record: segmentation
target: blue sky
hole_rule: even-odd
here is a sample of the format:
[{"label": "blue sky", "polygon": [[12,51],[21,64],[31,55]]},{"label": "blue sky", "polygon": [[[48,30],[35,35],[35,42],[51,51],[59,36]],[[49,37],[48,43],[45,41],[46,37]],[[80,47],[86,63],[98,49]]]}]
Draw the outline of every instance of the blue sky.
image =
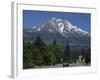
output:
[{"label": "blue sky", "polygon": [[67,12],[58,12],[44,11],[39,11],[27,10],[23,10],[23,24],[24,28],[28,28],[33,27],[40,24],[44,21],[52,18],[53,17],[60,18],[66,20],[67,20],[73,24],[74,25],[86,31],[90,32],[91,24],[91,14],[89,13],[81,13]]}]

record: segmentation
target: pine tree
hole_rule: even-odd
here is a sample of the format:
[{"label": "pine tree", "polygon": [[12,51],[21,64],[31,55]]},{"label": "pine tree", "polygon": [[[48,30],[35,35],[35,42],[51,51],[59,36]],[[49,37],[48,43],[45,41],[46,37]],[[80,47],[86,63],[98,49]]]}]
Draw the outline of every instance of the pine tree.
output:
[{"label": "pine tree", "polygon": [[61,58],[63,58],[63,52],[61,48],[60,47],[56,47],[54,51],[55,56],[57,61],[57,63],[61,63]]},{"label": "pine tree", "polygon": [[67,44],[64,51],[63,60],[64,62],[68,62],[70,57],[70,49],[69,44]]},{"label": "pine tree", "polygon": [[55,38],[53,41],[53,45],[57,45],[56,40]]},{"label": "pine tree", "polygon": [[32,47],[30,42],[26,42],[26,44],[24,41],[23,46],[23,69],[30,68],[34,67],[32,60]]},{"label": "pine tree", "polygon": [[39,49],[40,48],[34,47],[33,48],[33,56],[32,54],[33,58],[33,64],[39,66],[41,66],[43,62],[43,58]]},{"label": "pine tree", "polygon": [[[42,40],[38,35],[36,39],[36,40],[33,45],[34,45],[34,47],[38,49],[37,51],[38,55],[37,57],[39,61],[39,57],[41,61],[40,62],[42,61],[42,65],[50,65],[51,61],[50,60],[50,55],[48,47]],[[35,51],[36,51],[36,50],[32,50]],[[40,55],[41,55],[41,56],[40,57]],[[36,61],[37,61],[37,60],[36,59]]]},{"label": "pine tree", "polygon": [[41,36],[37,36],[35,41],[33,45],[34,45],[34,46],[39,48],[45,44],[40,37]]},{"label": "pine tree", "polygon": [[86,64],[89,64],[91,61],[91,56],[90,49],[91,48],[87,49],[84,55],[85,60]]}]

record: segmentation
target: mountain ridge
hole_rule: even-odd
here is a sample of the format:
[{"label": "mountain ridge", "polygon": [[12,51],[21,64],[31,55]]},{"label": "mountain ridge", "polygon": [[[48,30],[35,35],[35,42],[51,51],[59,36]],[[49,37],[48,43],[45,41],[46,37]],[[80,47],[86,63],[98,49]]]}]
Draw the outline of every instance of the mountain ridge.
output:
[{"label": "mountain ridge", "polygon": [[[65,33],[69,31],[70,32],[72,33],[73,32],[79,33],[80,35],[80,33],[84,35],[86,34],[89,35],[91,33],[84,31],[86,30],[83,30],[79,28],[76,26],[75,26],[68,21],[66,20],[60,19],[58,19],[54,17],[53,18],[46,21],[45,22],[45,23],[38,26],[35,26],[31,28],[31,33],[33,29],[34,32],[34,28],[36,32],[36,30],[39,31],[43,29],[43,27],[48,27],[44,25],[49,24],[50,24],[54,27],[55,25],[56,29],[57,30],[61,33],[64,33],[65,31]],[[51,28],[49,31],[50,32],[52,32]],[[67,31],[66,32],[66,30],[67,30]]]}]

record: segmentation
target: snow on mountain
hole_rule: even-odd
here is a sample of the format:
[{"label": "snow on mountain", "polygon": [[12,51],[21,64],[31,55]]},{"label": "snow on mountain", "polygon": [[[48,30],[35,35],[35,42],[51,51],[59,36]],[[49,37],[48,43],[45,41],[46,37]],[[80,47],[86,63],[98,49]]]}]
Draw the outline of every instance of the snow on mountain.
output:
[{"label": "snow on mountain", "polygon": [[32,27],[32,29],[36,29],[37,26],[33,26],[35,27]]},{"label": "snow on mountain", "polygon": [[76,34],[77,34],[81,35],[79,34],[84,35],[89,35],[89,33],[85,31],[70,23],[69,21],[61,19],[58,19],[54,17],[46,21],[42,24],[36,27],[36,26],[31,29],[36,32],[37,31],[41,31],[45,29],[49,30],[47,31],[51,33],[52,32],[58,31],[60,33],[65,36],[65,35],[68,36],[67,34],[71,34],[69,33],[73,34],[71,33]]},{"label": "snow on mountain", "polygon": [[58,25],[61,32],[65,31],[64,30],[64,24],[63,23],[59,23]]}]

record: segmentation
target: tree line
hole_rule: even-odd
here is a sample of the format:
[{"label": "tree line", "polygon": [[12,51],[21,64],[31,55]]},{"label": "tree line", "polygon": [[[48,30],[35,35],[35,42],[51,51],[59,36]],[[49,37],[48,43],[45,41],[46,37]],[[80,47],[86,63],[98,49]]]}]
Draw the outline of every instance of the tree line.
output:
[{"label": "tree line", "polygon": [[[51,44],[47,44],[42,40],[40,36],[37,36],[35,41],[33,42],[24,42],[23,40],[23,69],[31,68],[35,68],[36,66],[41,67],[42,65],[46,66],[53,65],[66,62],[69,63],[75,63],[77,61],[78,57],[76,54],[71,51],[70,46],[68,43],[66,44],[65,48],[63,48],[59,45],[58,44],[54,38],[53,42]],[[90,63],[90,53],[89,51],[91,50],[84,51],[86,50],[82,50],[83,56],[83,58],[86,58],[86,63]]]}]

